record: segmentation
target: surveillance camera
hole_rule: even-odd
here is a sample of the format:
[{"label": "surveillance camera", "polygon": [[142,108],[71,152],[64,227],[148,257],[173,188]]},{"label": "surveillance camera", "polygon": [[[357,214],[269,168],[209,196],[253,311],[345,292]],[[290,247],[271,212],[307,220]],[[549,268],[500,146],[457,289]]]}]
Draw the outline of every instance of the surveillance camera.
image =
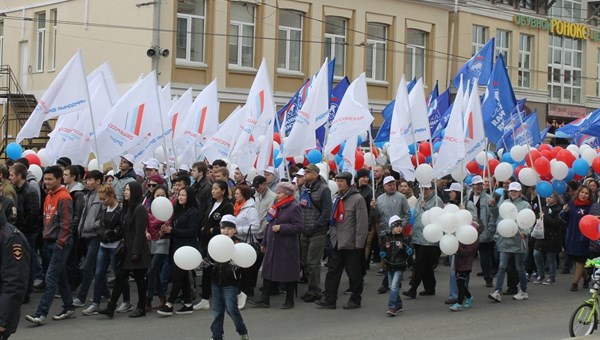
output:
[{"label": "surveillance camera", "polygon": [[148,57],[152,58],[156,56],[157,52],[155,48],[149,48],[146,53]]},{"label": "surveillance camera", "polygon": [[161,51],[161,55],[166,58],[167,57],[170,55],[170,51],[167,49],[165,49]]}]

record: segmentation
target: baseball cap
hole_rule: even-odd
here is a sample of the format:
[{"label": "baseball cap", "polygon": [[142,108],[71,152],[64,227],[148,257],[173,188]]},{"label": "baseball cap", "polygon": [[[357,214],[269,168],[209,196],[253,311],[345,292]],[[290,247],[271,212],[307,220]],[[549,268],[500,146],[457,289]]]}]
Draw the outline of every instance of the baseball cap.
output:
[{"label": "baseball cap", "polygon": [[422,183],[418,186],[421,188],[429,188],[429,190],[432,186],[431,183]]},{"label": "baseball cap", "polygon": [[383,180],[383,184],[385,185],[391,182],[395,182],[395,180],[393,176],[386,176]]},{"label": "baseball cap", "polygon": [[236,222],[236,218],[232,215],[230,214],[226,214],[228,215],[224,215],[221,217],[220,226],[222,228],[229,227],[233,228],[237,228]]},{"label": "baseball cap", "polygon": [[454,182],[456,183],[452,183],[448,189],[444,189],[444,191],[448,192],[452,191],[461,192],[463,189],[461,184]]},{"label": "baseball cap", "polygon": [[296,172],[296,176],[304,176],[305,172],[305,170],[303,169],[299,169],[297,173]]},{"label": "baseball cap", "polygon": [[520,183],[518,182],[512,182],[509,184],[509,188],[508,191],[522,191],[522,187]]},{"label": "baseball cap", "polygon": [[472,183],[473,185],[477,184],[481,184],[484,183],[483,178],[481,176],[477,175],[472,178]]},{"label": "baseball cap", "polygon": [[394,215],[389,218],[388,226],[389,225],[390,227],[394,226],[394,223],[401,222],[401,218],[399,216],[395,215]]},{"label": "baseball cap", "polygon": [[190,167],[186,164],[180,164],[178,169],[182,171],[190,172]]},{"label": "baseball cap", "polygon": [[132,165],[134,164],[134,160],[135,160],[133,155],[131,154],[125,154],[120,157],[124,159],[127,161]]},{"label": "baseball cap", "polygon": [[315,165],[314,164],[310,164],[304,168],[306,172],[306,170],[308,170],[314,172],[318,174],[320,173],[320,169]]},{"label": "baseball cap", "polygon": [[153,169],[158,170],[160,169],[160,165],[159,165],[158,161],[157,161],[153,159],[150,159],[146,162],[142,162],[142,164],[144,164],[147,169]]},{"label": "baseball cap", "polygon": [[264,176],[258,175],[256,176],[255,176],[252,182],[251,186],[255,188],[262,184],[266,182],[266,178]]},{"label": "baseball cap", "polygon": [[268,172],[272,174],[275,174],[275,170],[273,166],[268,166],[264,171],[264,172]]}]

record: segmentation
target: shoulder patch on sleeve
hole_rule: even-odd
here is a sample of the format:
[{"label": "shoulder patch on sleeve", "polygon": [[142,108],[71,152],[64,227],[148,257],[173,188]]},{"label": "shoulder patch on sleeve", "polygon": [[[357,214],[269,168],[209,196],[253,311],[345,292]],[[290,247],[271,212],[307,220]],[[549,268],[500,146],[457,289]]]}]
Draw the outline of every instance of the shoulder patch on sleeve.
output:
[{"label": "shoulder patch on sleeve", "polygon": [[22,245],[20,244],[13,244],[13,248],[12,250],[13,256],[17,261],[21,260],[23,256]]}]

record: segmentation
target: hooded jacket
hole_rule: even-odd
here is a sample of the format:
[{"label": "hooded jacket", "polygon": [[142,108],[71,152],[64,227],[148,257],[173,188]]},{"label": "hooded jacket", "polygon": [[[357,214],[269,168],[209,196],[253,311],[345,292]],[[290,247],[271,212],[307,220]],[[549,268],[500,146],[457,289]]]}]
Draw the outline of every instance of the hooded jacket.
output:
[{"label": "hooded jacket", "polygon": [[[496,243],[496,247],[499,252],[514,253],[527,253],[528,249],[528,244],[526,234],[524,239],[521,239],[521,235],[525,235],[519,232],[514,236],[509,238],[503,237],[496,232],[494,238]],[[520,196],[516,200],[508,199],[510,201],[516,206],[518,211],[526,209],[531,209],[531,205]],[[499,203],[500,206],[505,200],[501,200]]]},{"label": "hooded jacket", "polygon": [[[474,203],[475,212],[482,230],[479,239],[479,243],[488,243],[494,241],[494,235],[496,231],[496,220],[498,216],[498,205],[489,206],[489,202],[492,198],[486,191],[482,191],[477,203]],[[469,195],[469,201],[473,203],[473,191]]]},{"label": "hooded jacket", "polygon": [[73,202],[71,196],[65,187],[59,187],[58,189],[48,192],[44,202],[43,210],[44,212],[44,224],[43,239],[51,241],[55,241],[58,246],[62,248],[66,242],[72,235],[72,230]]},{"label": "hooded jacket", "polygon": [[396,215],[400,217],[402,221],[402,227],[404,228],[408,224],[410,217],[410,207],[404,195],[396,191],[392,195],[385,193],[377,197],[377,207],[372,212],[376,219],[380,221],[380,236],[384,236],[392,232],[388,223],[390,217]]},{"label": "hooded jacket", "polygon": [[112,184],[112,185],[115,190],[116,195],[119,202],[123,202],[123,194],[126,183],[127,184],[131,182],[135,181],[136,175],[136,174],[133,168],[123,175],[122,176],[120,171],[115,176],[115,178]]},{"label": "hooded jacket", "polygon": [[82,183],[78,182],[74,182],[72,186],[67,186],[67,190],[68,190],[73,200],[73,213],[71,230],[74,234],[79,232],[79,226],[82,214],[85,207],[85,195],[86,193],[85,188]]},{"label": "hooded jacket", "polygon": [[[255,242],[260,225],[260,221],[253,197],[249,199],[247,200],[236,217],[237,233],[238,237],[244,242],[250,243],[251,242]],[[252,232],[252,238],[248,235]]]}]

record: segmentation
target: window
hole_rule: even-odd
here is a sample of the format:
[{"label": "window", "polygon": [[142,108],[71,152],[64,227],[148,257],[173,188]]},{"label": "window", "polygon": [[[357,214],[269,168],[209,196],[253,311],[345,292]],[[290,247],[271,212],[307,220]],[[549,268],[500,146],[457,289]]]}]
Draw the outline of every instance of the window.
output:
[{"label": "window", "polygon": [[233,66],[250,67],[254,67],[254,45],[255,23],[255,6],[251,4],[238,2],[231,3],[231,16],[229,32],[229,64]]},{"label": "window", "polygon": [[582,0],[556,0],[550,8],[549,13],[550,16],[560,19],[572,21],[579,21],[583,18],[582,13]]},{"label": "window", "polygon": [[412,29],[408,29],[408,39],[405,72],[408,81],[417,78],[425,77],[425,51],[427,39],[427,33],[423,31]]},{"label": "window", "polygon": [[481,26],[475,25],[473,26],[472,39],[472,55],[474,55],[484,46],[487,41],[488,37],[488,29],[489,28]]},{"label": "window", "polygon": [[300,12],[288,10],[280,10],[279,19],[278,61],[278,69],[282,70],[300,72],[301,68],[302,42],[302,26],[303,14]]},{"label": "window", "polygon": [[367,33],[366,56],[366,77],[371,80],[384,81],[386,80],[386,50],[387,30],[387,26],[383,24],[373,23],[368,23]]},{"label": "window", "polygon": [[179,64],[189,63],[204,63],[205,11],[205,0],[198,1],[178,1],[177,16],[176,51],[176,59]]},{"label": "window", "polygon": [[327,16],[326,19],[325,36],[324,57],[328,57],[330,61],[335,57],[335,76],[339,77],[343,77],[345,73],[345,66],[346,40],[347,20],[343,18]]},{"label": "window", "polygon": [[531,71],[533,40],[533,36],[524,34],[520,34],[519,54],[518,73],[518,86],[521,87],[527,88],[531,87]]},{"label": "window", "polygon": [[35,67],[36,72],[43,72],[44,68],[45,42],[46,16],[46,12],[40,12],[35,14],[35,24],[36,34],[35,38],[36,42],[36,69]]},{"label": "window", "polygon": [[507,66],[510,64],[509,59],[510,34],[510,32],[502,30],[497,30],[496,34],[495,47],[495,54],[496,58],[499,54],[502,54],[504,59]]},{"label": "window", "polygon": [[49,37],[50,38],[50,42],[49,46],[50,50],[49,57],[50,55],[50,61],[49,70],[55,70],[56,64],[56,52],[57,30],[58,32],[57,23],[57,10],[53,8],[50,12],[50,23],[52,26],[52,30]]},{"label": "window", "polygon": [[497,4],[501,4],[513,6],[515,1],[513,0],[495,0],[496,5]]},{"label": "window", "polygon": [[548,59],[549,59],[548,70],[548,93],[552,101],[566,103],[581,103],[582,50],[583,44],[582,40],[550,35],[550,41]]},{"label": "window", "polygon": [[536,5],[537,1],[531,0],[520,0],[519,2],[518,0],[518,5],[521,9],[536,10]]},{"label": "window", "polygon": [[3,63],[3,45],[4,25],[4,21],[0,21],[0,65],[4,64]]}]

